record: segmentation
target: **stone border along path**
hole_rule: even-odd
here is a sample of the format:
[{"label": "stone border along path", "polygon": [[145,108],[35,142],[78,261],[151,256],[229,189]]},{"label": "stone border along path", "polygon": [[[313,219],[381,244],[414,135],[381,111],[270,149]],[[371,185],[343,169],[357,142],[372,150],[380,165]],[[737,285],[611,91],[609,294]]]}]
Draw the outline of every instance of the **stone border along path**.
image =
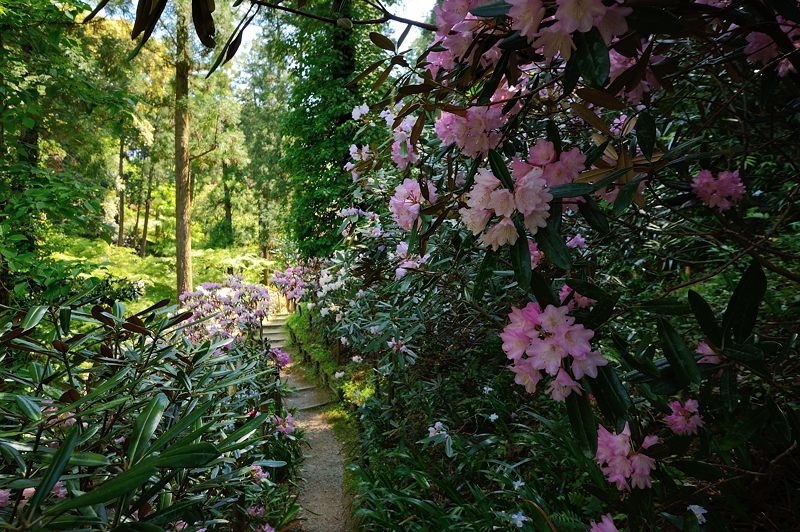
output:
[{"label": "stone border along path", "polygon": [[[285,407],[290,410],[295,409],[295,426],[303,430],[310,448],[305,448],[305,458],[300,473],[303,481],[299,495],[299,502],[302,508],[300,515],[304,520],[301,529],[308,532],[342,532],[348,529],[344,503],[343,483],[344,461],[343,449],[321,409],[332,401],[330,392],[305,379],[298,365],[294,360],[282,370],[282,379],[293,391],[286,397]],[[289,314],[279,314],[271,317],[263,331],[273,347],[286,349],[287,339],[284,325]]]}]

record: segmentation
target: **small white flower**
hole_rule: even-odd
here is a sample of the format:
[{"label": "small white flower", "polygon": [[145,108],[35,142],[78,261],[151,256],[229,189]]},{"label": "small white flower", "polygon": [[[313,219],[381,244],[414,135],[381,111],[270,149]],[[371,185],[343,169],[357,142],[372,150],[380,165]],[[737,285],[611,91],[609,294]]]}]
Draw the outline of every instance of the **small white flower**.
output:
[{"label": "small white flower", "polygon": [[513,488],[516,490],[518,490],[526,484],[522,481],[520,480],[516,480],[514,481],[513,482]]},{"label": "small white flower", "polygon": [[361,356],[357,355],[356,355],[351,358],[351,361],[357,364],[363,362],[363,358]]},{"label": "small white flower", "polygon": [[334,378],[338,380],[345,376],[345,372],[343,371],[339,371],[334,373]]},{"label": "small white flower", "polygon": [[703,524],[707,521],[704,516],[707,512],[707,510],[701,506],[692,504],[687,507],[687,510],[692,512],[695,516],[698,524]]},{"label": "small white flower", "polygon": [[495,422],[499,417],[496,413],[492,413],[489,417],[489,420],[493,422]]},{"label": "small white flower", "polygon": [[483,388],[483,392],[484,394],[488,394],[492,392],[494,390],[489,386],[484,386]]}]

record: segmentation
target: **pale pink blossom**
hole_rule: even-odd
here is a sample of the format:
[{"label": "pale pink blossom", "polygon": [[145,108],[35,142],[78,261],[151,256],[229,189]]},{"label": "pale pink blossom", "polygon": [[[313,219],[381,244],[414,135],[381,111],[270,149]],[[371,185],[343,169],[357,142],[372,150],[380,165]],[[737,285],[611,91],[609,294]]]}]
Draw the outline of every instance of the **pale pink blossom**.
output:
[{"label": "pale pink blossom", "polygon": [[10,500],[11,489],[0,489],[0,508],[3,508],[7,506]]},{"label": "pale pink blossom", "polygon": [[601,0],[557,0],[558,7],[555,16],[563,26],[563,31],[567,33],[571,33],[575,31],[587,32],[593,27],[595,19],[604,16],[607,8]]},{"label": "pale pink blossom", "polygon": [[702,417],[699,412],[699,403],[693,399],[688,399],[683,404],[677,400],[670,402],[668,406],[672,412],[665,417],[665,421],[669,427],[675,434],[682,435],[692,435],[697,433],[704,424]]},{"label": "pale pink blossom", "polygon": [[721,358],[707,342],[701,341],[697,346],[695,352],[704,356],[700,358],[697,362],[701,364],[719,364],[723,361]]},{"label": "pale pink blossom", "polygon": [[545,13],[545,9],[542,0],[506,0],[511,7],[508,12],[508,16],[512,19],[512,29],[518,31],[530,41],[536,36],[540,24]]},{"label": "pale pink blossom", "polygon": [[481,240],[486,246],[490,246],[495,251],[505,245],[513,245],[516,241],[519,235],[516,227],[510,218],[504,217],[484,234]]},{"label": "pale pink blossom", "polygon": [[571,32],[563,29],[563,24],[559,21],[550,26],[541,30],[533,45],[537,49],[541,48],[541,53],[544,55],[548,62],[553,60],[559,53],[564,60],[568,60],[575,47],[572,37]]},{"label": "pale pink blossom", "polygon": [[[598,444],[595,458],[608,482],[615,484],[620,491],[627,490],[631,487],[641,489],[651,486],[651,473],[655,467],[655,461],[650,457],[640,452],[634,452],[630,440],[631,432],[627,422],[622,432],[618,433],[612,433],[602,426],[598,426]],[[644,438],[649,446],[655,443],[653,439]]]},{"label": "pale pink blossom", "polygon": [[551,382],[548,390],[553,400],[559,401],[563,401],[573,392],[581,396],[582,388],[578,383],[570,377],[568,373],[562,368]]},{"label": "pale pink blossom", "polygon": [[413,226],[419,218],[421,206],[427,204],[435,202],[437,198],[436,189],[432,182],[427,182],[428,196],[428,200],[423,196],[418,181],[413,179],[407,178],[401,184],[396,187],[394,195],[390,200],[389,207],[394,219],[399,226],[406,230],[411,230]]},{"label": "pale pink blossom", "polygon": [[691,184],[693,191],[703,203],[712,208],[722,211],[729,209],[738,203],[744,196],[746,191],[737,171],[724,171],[719,173],[715,178],[711,171],[703,169],[696,175]]},{"label": "pale pink blossom", "polygon": [[614,522],[611,514],[606,514],[601,517],[600,522],[591,521],[590,526],[589,532],[619,532]]}]

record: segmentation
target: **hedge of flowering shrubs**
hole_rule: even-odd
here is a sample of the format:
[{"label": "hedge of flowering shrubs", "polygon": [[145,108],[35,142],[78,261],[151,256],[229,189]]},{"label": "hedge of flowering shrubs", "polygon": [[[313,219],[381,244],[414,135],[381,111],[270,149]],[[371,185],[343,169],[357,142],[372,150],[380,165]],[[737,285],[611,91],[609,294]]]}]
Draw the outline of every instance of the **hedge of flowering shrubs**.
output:
[{"label": "hedge of flowering shrubs", "polygon": [[170,307],[167,300],[136,314],[128,314],[121,302],[108,306],[57,305],[5,310],[0,314],[0,387],[0,527],[18,530],[272,530],[294,523],[299,508],[289,486],[300,460],[302,435],[294,429],[292,416],[283,408],[277,368],[287,362],[286,352],[270,348],[260,335],[260,323],[271,311],[267,288],[230,277],[222,283],[207,284],[181,298],[186,308]]},{"label": "hedge of flowering shrubs", "polygon": [[800,155],[793,137],[800,120],[797,95],[800,60],[800,13],[793,2],[604,2],[600,0],[508,0],[504,2],[446,0],[437,6],[434,44],[418,57],[379,33],[370,37],[387,55],[354,82],[380,71],[372,86],[392,85],[352,114],[369,135],[388,126],[385,142],[362,145],[356,137],[346,169],[353,175],[352,207],[343,212],[343,246],[321,269],[315,294],[307,294],[315,326],[350,350],[350,362],[337,372],[343,388],[368,387],[374,391],[367,400],[351,400],[361,437],[354,465],[357,512],[365,529],[524,528],[542,530],[784,529],[797,511],[799,418],[797,357]]}]

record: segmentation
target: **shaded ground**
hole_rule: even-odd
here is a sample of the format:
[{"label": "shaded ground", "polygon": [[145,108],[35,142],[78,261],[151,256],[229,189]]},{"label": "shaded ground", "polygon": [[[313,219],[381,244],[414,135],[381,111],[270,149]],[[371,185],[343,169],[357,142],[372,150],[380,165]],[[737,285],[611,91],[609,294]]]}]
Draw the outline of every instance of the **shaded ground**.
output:
[{"label": "shaded ground", "polygon": [[[289,394],[285,403],[288,409],[297,409],[295,416],[295,426],[302,429],[305,433],[309,446],[305,451],[305,460],[301,469],[302,482],[299,501],[302,508],[301,517],[305,520],[301,529],[310,532],[341,532],[349,529],[344,504],[345,496],[343,490],[344,458],[342,448],[324,414],[324,408],[331,400],[329,393],[305,378],[300,368],[293,362],[284,369],[283,380],[296,391]],[[285,318],[278,317],[268,326],[268,333],[274,346],[282,346],[286,343],[282,328]]]}]

